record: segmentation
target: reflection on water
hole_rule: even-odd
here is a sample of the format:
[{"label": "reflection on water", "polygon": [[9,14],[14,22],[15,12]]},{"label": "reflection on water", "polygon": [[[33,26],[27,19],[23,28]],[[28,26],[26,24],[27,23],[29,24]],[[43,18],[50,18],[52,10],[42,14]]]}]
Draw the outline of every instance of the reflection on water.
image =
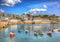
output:
[{"label": "reflection on water", "polygon": [[[0,42],[60,42],[60,32],[53,32],[52,35],[47,35],[47,33],[48,31],[53,29],[56,28],[60,28],[60,24],[20,24],[16,25],[11,25],[7,28],[5,28],[1,30],[0,31]],[[10,38],[10,32],[15,32],[15,38],[13,39]],[[26,29],[28,33],[27,34],[25,33],[26,31]],[[44,34],[39,34],[42,33]],[[34,34],[35,32],[35,36]]]}]

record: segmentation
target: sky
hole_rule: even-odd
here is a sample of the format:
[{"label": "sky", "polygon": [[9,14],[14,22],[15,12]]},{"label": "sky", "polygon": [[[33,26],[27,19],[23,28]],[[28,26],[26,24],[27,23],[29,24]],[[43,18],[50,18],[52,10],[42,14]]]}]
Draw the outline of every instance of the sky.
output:
[{"label": "sky", "polygon": [[59,16],[60,16],[60,0],[0,0],[0,11],[10,14],[28,14],[26,13],[35,14],[46,14],[50,15],[55,14]]}]

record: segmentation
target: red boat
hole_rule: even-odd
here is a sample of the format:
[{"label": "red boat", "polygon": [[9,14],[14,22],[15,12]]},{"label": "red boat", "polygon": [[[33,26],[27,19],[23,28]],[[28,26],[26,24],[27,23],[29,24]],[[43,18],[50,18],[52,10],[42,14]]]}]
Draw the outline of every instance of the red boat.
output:
[{"label": "red boat", "polygon": [[46,34],[52,34],[52,32],[50,31]]},{"label": "red boat", "polygon": [[13,38],[15,37],[15,33],[14,32],[10,32],[10,37]]}]

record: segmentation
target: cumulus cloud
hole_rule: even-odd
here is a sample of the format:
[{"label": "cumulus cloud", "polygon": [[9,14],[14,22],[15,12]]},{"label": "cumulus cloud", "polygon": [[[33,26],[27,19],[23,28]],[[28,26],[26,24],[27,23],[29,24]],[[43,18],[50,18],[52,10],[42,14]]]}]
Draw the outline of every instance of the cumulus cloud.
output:
[{"label": "cumulus cloud", "polygon": [[3,0],[4,3],[0,5],[11,6],[9,7],[13,6],[18,3],[21,3],[21,0]]},{"label": "cumulus cloud", "polygon": [[31,9],[28,11],[24,13],[27,14],[27,13],[30,14],[35,14],[39,12],[43,12],[48,10],[47,9],[41,8],[34,8],[36,9]]}]

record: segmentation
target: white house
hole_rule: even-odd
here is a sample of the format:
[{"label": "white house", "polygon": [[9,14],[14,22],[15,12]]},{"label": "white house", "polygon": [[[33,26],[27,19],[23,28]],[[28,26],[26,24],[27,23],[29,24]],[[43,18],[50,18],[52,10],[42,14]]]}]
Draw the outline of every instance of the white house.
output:
[{"label": "white house", "polygon": [[18,22],[18,20],[16,19],[11,19],[10,22]]}]

